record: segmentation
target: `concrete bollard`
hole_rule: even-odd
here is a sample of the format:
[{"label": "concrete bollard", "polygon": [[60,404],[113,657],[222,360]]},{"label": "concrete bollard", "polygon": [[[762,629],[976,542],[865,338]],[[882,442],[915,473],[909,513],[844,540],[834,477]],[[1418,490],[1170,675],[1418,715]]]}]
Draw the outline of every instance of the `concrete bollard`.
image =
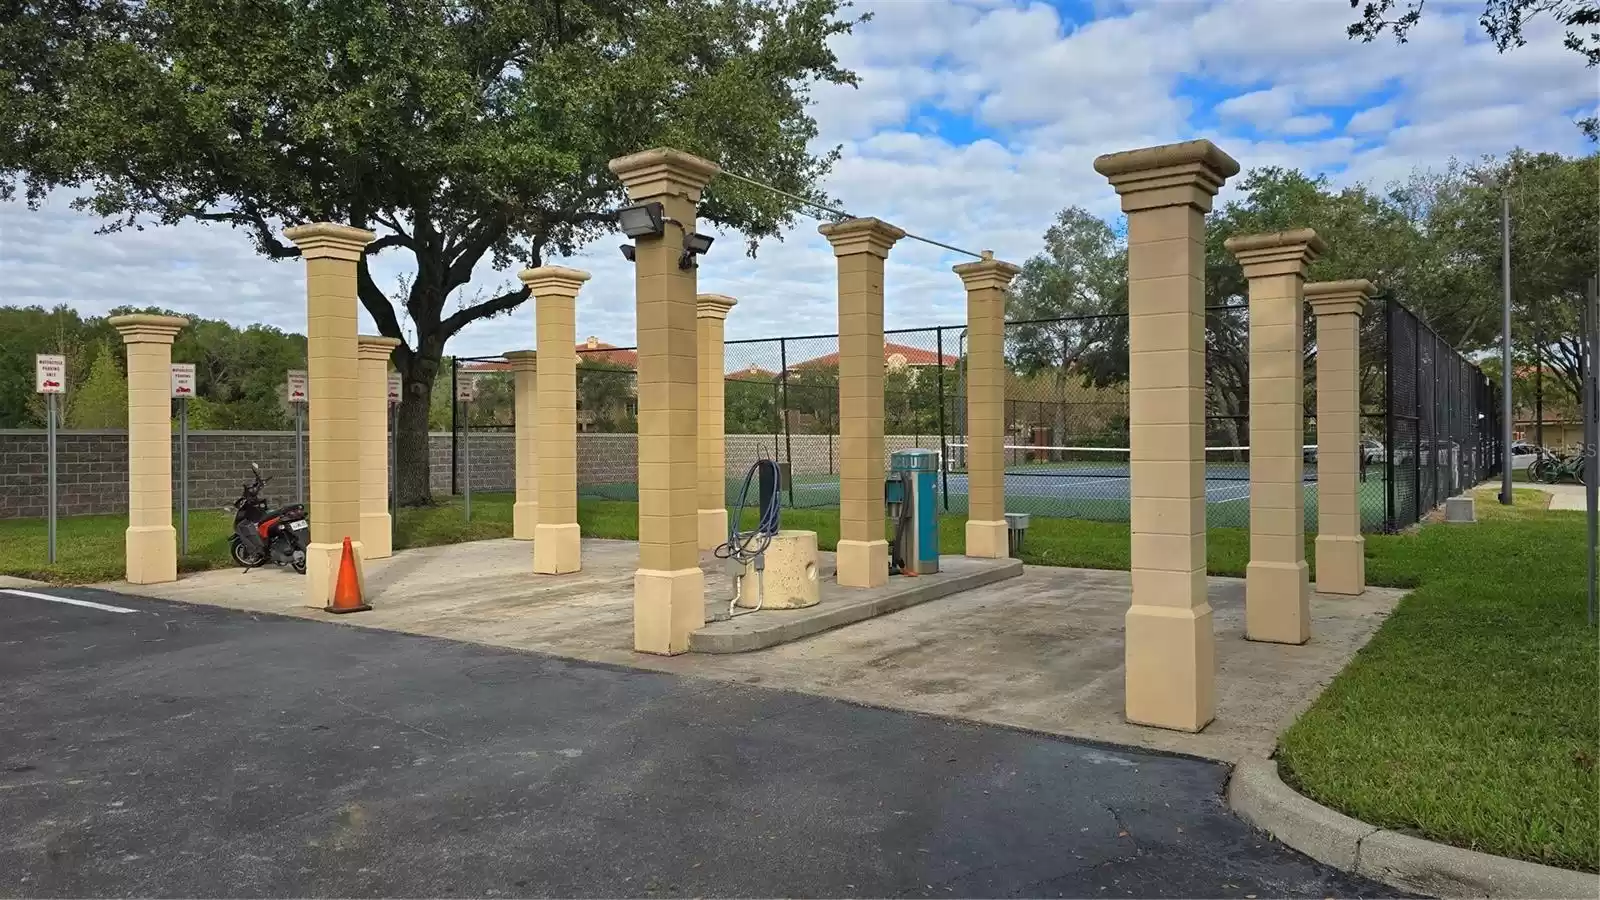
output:
[{"label": "concrete bollard", "polygon": [[741,608],[752,609],[760,603],[762,609],[799,609],[814,606],[820,601],[819,587],[817,534],[811,531],[781,530],[772,539],[764,554],[765,568],[759,576],[752,564],[740,578],[740,595],[736,605]]},{"label": "concrete bollard", "polygon": [[1467,524],[1476,522],[1475,509],[1475,498],[1463,495],[1447,498],[1445,506],[1445,522],[1450,523]]}]

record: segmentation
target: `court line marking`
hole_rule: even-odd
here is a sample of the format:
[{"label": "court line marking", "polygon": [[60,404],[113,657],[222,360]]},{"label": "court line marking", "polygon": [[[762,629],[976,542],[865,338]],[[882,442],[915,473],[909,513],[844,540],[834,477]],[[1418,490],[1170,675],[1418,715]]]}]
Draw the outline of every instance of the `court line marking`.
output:
[{"label": "court line marking", "polygon": [[70,598],[14,589],[0,589],[0,593],[5,593],[30,598],[89,608],[116,613],[134,613],[138,610]]}]

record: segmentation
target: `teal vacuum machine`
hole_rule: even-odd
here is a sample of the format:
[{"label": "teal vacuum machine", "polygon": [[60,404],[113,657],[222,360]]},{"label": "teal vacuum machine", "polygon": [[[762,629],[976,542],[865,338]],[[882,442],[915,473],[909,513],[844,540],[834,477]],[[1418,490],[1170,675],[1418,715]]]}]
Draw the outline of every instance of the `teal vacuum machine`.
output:
[{"label": "teal vacuum machine", "polygon": [[890,574],[917,575],[933,574],[939,572],[939,550],[937,497],[938,453],[925,449],[912,449],[895,452],[891,456],[885,483],[886,515],[893,524],[893,538],[890,548]]}]

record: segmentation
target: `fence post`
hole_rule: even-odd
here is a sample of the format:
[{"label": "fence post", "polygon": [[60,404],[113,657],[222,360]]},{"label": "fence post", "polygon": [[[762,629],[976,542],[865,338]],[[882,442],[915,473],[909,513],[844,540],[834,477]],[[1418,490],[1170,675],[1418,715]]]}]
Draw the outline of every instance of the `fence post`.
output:
[{"label": "fence post", "polygon": [[450,390],[451,408],[451,494],[455,495],[459,491],[457,482],[459,473],[458,454],[458,420],[457,413],[458,379],[459,365],[457,360],[452,356],[451,367],[451,386]]},{"label": "fence post", "polygon": [[946,398],[944,392],[944,359],[942,337],[943,327],[936,328],[936,388],[938,396],[938,411],[937,415],[940,446],[940,478],[942,489],[942,507],[945,512],[949,512],[948,455],[948,444],[946,436],[946,421],[945,412]]},{"label": "fence post", "polygon": [[1395,437],[1395,350],[1394,331],[1396,306],[1387,295],[1384,299],[1385,307],[1385,455],[1384,467],[1386,512],[1384,531],[1389,532],[1398,531],[1396,494]]},{"label": "fence post", "polygon": [[779,378],[781,382],[782,402],[781,410],[785,460],[789,467],[789,505],[795,507],[794,478],[790,424],[790,408],[788,392],[788,370],[786,347],[786,338],[779,338],[780,366]]}]

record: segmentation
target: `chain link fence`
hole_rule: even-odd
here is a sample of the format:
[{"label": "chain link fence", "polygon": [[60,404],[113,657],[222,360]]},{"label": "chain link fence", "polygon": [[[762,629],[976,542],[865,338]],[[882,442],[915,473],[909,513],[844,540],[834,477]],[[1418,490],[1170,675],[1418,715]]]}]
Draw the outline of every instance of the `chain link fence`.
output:
[{"label": "chain link fence", "polygon": [[[1128,317],[1124,314],[1014,321],[1006,324],[1005,492],[1008,510],[1046,516],[1127,522],[1130,511]],[[1446,498],[1497,471],[1495,391],[1481,372],[1392,298],[1377,298],[1363,320],[1360,333],[1361,514],[1364,531],[1394,531],[1414,523]],[[792,508],[836,508],[839,503],[839,342],[837,334],[726,341],[724,397],[727,496],[734,498],[751,463],[774,458],[785,468],[784,502]],[[939,503],[949,514],[967,512],[966,330],[960,325],[885,331],[884,438],[886,454],[918,446],[940,454]],[[1208,524],[1214,527],[1249,526],[1249,318],[1247,304],[1235,303],[1205,309],[1205,490]],[[637,499],[637,355],[634,349],[591,341],[578,347],[579,495],[593,499]],[[1307,530],[1317,528],[1315,321],[1306,314],[1304,474]],[[512,402],[481,385],[471,416],[475,445],[479,431],[512,431]],[[485,490],[511,480],[481,472],[474,457],[474,486]],[[457,366],[494,369],[504,361],[459,360]],[[487,467],[510,463],[486,455]]]}]

